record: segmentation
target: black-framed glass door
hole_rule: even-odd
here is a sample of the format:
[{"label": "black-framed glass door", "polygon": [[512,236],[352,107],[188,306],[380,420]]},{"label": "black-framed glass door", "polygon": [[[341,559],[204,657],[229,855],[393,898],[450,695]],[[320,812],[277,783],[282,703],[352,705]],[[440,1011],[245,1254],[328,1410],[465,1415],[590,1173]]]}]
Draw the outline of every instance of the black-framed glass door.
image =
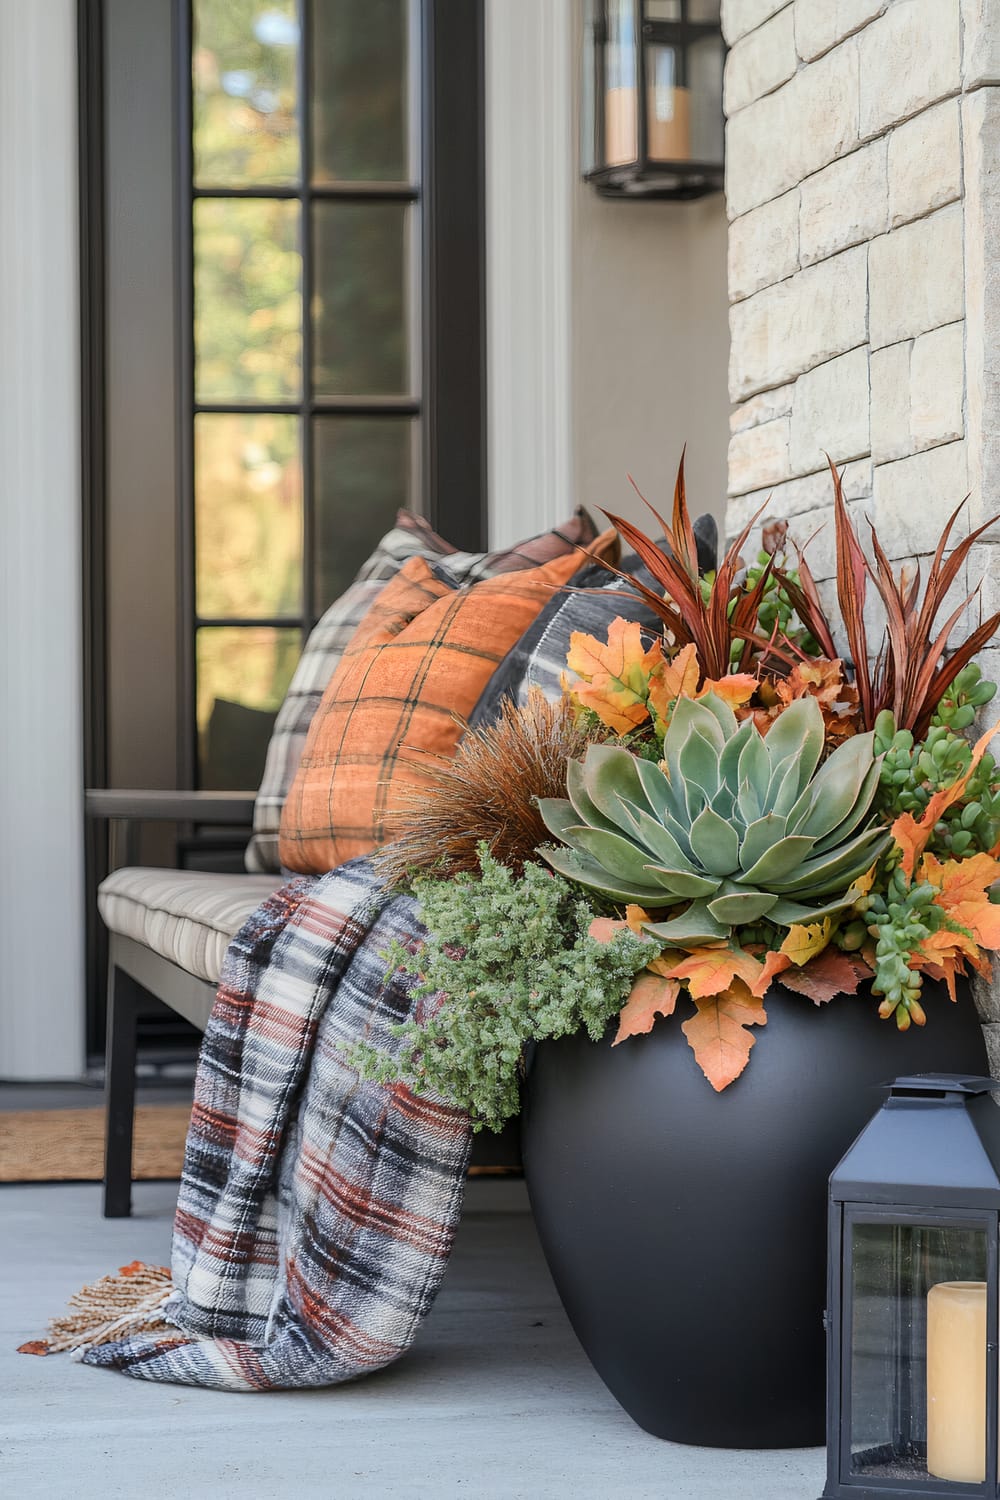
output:
[{"label": "black-framed glass door", "polygon": [[421,456],[422,374],[421,6],[418,0],[190,0],[181,9],[181,55],[190,53],[189,152],[181,153],[181,292],[184,404],[193,419],[181,466],[191,568],[182,582],[194,598],[183,613],[191,628],[185,648],[195,706],[194,780],[216,788],[252,773],[305,636],[325,607],[344,590],[399,507],[422,509]]},{"label": "black-framed glass door", "polygon": [[[401,503],[423,513],[458,546],[475,547],[486,540],[483,232],[482,0],[79,0],[83,304],[87,785],[249,787],[256,783],[271,718],[309,627],[350,577]],[[92,914],[90,1046],[98,1049],[102,1022],[100,933]],[[144,862],[170,864],[179,857],[172,832],[150,828],[137,851]],[[99,835],[89,848],[91,890],[103,869]],[[181,858],[200,842],[181,830]],[[236,865],[235,851],[204,856]]]}]

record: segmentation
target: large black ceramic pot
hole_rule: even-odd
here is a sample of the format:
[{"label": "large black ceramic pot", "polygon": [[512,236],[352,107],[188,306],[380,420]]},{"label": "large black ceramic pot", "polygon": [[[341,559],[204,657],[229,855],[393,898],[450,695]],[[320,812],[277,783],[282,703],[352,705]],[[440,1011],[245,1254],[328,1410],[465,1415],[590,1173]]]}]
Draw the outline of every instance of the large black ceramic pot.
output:
[{"label": "large black ceramic pot", "polygon": [[596,1370],[635,1422],[654,1435],[689,1444],[754,1448],[818,1445],[824,1441],[824,1336],[826,1181],[837,1161],[880,1103],[879,1083],[910,1072],[987,1072],[982,1033],[968,988],[953,1005],[941,985],[925,983],[926,1027],[901,1035],[893,1023],[880,1021],[870,995],[839,998],[821,1007],[774,987],[766,1000],[768,1016],[743,1075],[719,1095],[706,1082],[675,1018],[612,1049],[613,1029],[596,1045],[581,1035],[539,1045],[529,1061],[522,1125],[523,1160],[534,1216],[548,1262],[572,1325]]}]

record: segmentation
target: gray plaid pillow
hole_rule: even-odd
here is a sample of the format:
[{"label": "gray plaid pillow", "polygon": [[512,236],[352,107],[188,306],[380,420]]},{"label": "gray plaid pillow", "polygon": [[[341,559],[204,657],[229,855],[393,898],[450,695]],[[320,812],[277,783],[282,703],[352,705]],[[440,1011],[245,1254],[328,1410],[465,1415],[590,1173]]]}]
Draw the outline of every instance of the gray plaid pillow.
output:
[{"label": "gray plaid pillow", "polygon": [[375,598],[409,558],[420,555],[432,562],[445,560],[448,571],[463,585],[502,573],[539,566],[579,545],[586,546],[597,534],[587,513],[580,509],[565,524],[514,546],[489,553],[459,552],[437,535],[424,519],[400,510],[395,528],[384,536],[347,591],[329,607],[310,634],[271,733],[261,784],[255,801],[252,836],[244,857],[247,871],[278,873],[278,834],[283,805],[297,769],[311,719],[346,646]]}]

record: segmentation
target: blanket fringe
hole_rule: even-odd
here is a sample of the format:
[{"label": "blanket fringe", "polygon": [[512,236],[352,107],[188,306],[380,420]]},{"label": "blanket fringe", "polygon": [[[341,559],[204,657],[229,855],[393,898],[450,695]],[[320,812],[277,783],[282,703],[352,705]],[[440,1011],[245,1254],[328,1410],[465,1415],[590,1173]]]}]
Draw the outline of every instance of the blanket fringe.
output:
[{"label": "blanket fringe", "polygon": [[31,1341],[21,1346],[17,1352],[41,1355],[69,1351],[72,1358],[80,1359],[88,1349],[137,1334],[169,1328],[162,1311],[173,1292],[170,1269],[134,1261],[119,1269],[118,1275],[107,1275],[84,1287],[70,1298],[67,1313],[50,1321],[48,1339]]}]

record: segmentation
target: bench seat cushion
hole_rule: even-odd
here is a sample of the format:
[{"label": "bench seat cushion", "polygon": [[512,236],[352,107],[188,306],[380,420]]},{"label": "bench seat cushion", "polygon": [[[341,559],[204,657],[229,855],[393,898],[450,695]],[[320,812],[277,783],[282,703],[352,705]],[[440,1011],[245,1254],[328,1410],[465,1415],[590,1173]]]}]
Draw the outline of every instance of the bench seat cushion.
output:
[{"label": "bench seat cushion", "polygon": [[217,984],[228,942],[258,905],[282,883],[281,876],[176,871],[125,866],[107,877],[99,888],[98,903],[101,916],[110,931],[137,941],[196,977]]}]

